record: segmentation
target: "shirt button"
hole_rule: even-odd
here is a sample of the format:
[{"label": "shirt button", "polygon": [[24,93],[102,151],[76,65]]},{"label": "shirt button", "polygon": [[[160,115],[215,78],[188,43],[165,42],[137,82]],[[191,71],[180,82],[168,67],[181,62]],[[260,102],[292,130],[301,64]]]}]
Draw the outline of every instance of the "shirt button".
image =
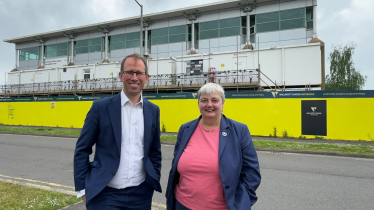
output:
[{"label": "shirt button", "polygon": [[111,174],[114,175],[115,175],[115,172],[112,171]]},{"label": "shirt button", "polygon": [[118,155],[118,158],[120,158],[120,155]]},{"label": "shirt button", "polygon": [[229,186],[225,186],[225,188],[227,191],[230,187]]}]

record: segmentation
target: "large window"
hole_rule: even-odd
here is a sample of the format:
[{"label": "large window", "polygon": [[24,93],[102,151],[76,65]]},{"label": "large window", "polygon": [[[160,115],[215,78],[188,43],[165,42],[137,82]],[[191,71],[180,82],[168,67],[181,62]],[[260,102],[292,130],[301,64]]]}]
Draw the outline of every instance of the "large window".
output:
[{"label": "large window", "polygon": [[306,8],[306,21],[307,29],[313,29],[313,7],[310,7]]},{"label": "large window", "polygon": [[67,42],[65,43],[60,43],[56,44],[48,45],[45,46],[45,58],[57,57],[62,56],[66,56],[68,55],[68,51],[69,47]]},{"label": "large window", "polygon": [[255,18],[256,26],[256,32],[258,33],[276,31],[281,30],[285,30],[297,28],[301,28],[305,27],[305,23],[306,9],[304,8],[298,8],[300,9],[285,10],[283,11],[260,14],[256,15],[256,20]]},{"label": "large window", "polygon": [[187,26],[185,25],[180,25],[182,26],[169,27],[169,43],[184,42],[186,41],[187,37]]},{"label": "large window", "polygon": [[127,33],[126,36],[126,48],[135,48],[140,47],[140,32],[134,32],[132,33]]},{"label": "large window", "polygon": [[115,35],[111,36],[111,41],[110,39],[111,43],[110,43],[111,45],[111,50],[115,50],[122,49],[126,48],[126,35],[124,34],[118,34],[120,35]]},{"label": "large window", "polygon": [[76,41],[75,48],[75,54],[81,54],[88,53],[99,52],[103,51],[103,38],[101,37],[97,37],[99,38],[95,38],[89,39]]},{"label": "large window", "polygon": [[297,28],[301,28],[305,27],[305,8],[301,8],[299,9],[295,9],[283,11],[280,11],[280,28],[281,30],[285,30]]},{"label": "large window", "polygon": [[208,39],[222,37],[240,35],[241,33],[241,17],[238,17],[234,18],[219,20],[199,23],[199,39]]},{"label": "large window", "polygon": [[30,48],[20,49],[19,52],[19,61],[34,60],[39,59],[39,47],[32,47]]},{"label": "large window", "polygon": [[99,52],[103,51],[102,46],[103,39],[102,37],[98,37],[98,38],[89,39],[88,41],[88,45],[89,53],[98,52]]},{"label": "large window", "polygon": [[76,41],[75,46],[75,54],[81,54],[88,53],[88,40],[78,40],[80,41]]},{"label": "large window", "polygon": [[165,28],[156,29],[152,30],[151,37],[151,44],[154,45],[158,45],[172,43],[183,42],[187,41],[188,35],[188,29],[187,25],[180,25],[182,26],[177,26]]}]

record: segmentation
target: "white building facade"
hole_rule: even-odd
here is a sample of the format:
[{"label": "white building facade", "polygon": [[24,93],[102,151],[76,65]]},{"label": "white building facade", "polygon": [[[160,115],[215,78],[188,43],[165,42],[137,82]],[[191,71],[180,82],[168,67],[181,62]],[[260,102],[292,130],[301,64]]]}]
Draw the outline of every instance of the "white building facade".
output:
[{"label": "white building facade", "polygon": [[[176,10],[144,15],[143,30],[142,53],[140,46],[140,17],[135,17],[56,31],[4,40],[6,42],[15,44],[16,54],[15,70],[8,74],[8,85],[18,85],[32,83],[45,83],[104,79],[117,77],[119,70],[119,63],[125,57],[133,53],[139,53],[148,57],[149,73],[151,77],[150,84],[159,86],[163,83],[156,77],[167,77],[170,85],[178,85],[178,79],[191,76],[190,80],[199,77],[208,81],[212,71],[219,82],[235,83],[248,79],[252,86],[262,86],[272,88],[301,87],[308,86],[317,89],[323,89],[324,83],[324,42],[314,41],[317,37],[316,11],[317,5],[317,0],[231,0]],[[200,63],[198,71],[193,71],[196,62]],[[227,76],[238,76],[229,82]],[[187,81],[180,81],[179,85],[186,83],[192,83]],[[157,80],[156,84],[152,79]]]}]

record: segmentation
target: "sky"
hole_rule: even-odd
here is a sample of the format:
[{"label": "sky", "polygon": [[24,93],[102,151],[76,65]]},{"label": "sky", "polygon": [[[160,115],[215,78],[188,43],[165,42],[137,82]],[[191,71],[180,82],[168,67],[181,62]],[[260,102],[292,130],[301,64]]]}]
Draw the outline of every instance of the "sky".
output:
[{"label": "sky", "polygon": [[[58,30],[91,24],[136,16],[140,15],[140,8],[134,0],[52,0],[0,0],[0,85],[5,84],[5,72],[11,71],[15,66],[15,48],[14,44],[6,43],[2,40]],[[326,56],[326,74],[329,74],[330,63],[328,57],[334,46],[345,45],[353,43],[357,45],[353,59],[355,68],[368,77],[363,90],[374,90],[374,61],[373,57],[374,37],[374,0],[319,0],[317,8],[317,28],[318,38],[325,42]],[[147,14],[215,2],[222,1],[220,0],[138,0],[139,3],[143,4],[143,14]]]}]

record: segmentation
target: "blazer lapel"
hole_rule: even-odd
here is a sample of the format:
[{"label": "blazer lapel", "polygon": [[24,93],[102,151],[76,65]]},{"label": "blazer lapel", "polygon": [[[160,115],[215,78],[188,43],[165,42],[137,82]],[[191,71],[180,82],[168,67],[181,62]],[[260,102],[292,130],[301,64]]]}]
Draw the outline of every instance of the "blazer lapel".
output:
[{"label": "blazer lapel", "polygon": [[109,103],[108,105],[108,109],[113,131],[118,148],[118,151],[121,152],[121,140],[122,132],[121,125],[122,127],[121,114],[121,99],[120,94],[115,95],[117,96],[112,97],[112,103]]},{"label": "blazer lapel", "polygon": [[151,107],[148,101],[143,98],[143,110],[144,128],[144,156],[147,157],[149,149],[148,151],[148,149],[150,145],[150,136],[152,129],[152,123],[153,119],[152,118]]},{"label": "blazer lapel", "polygon": [[229,140],[230,128],[230,127],[225,116],[226,115],[222,115],[221,122],[220,131],[221,133],[219,135],[219,158],[221,157],[227,142]]}]

